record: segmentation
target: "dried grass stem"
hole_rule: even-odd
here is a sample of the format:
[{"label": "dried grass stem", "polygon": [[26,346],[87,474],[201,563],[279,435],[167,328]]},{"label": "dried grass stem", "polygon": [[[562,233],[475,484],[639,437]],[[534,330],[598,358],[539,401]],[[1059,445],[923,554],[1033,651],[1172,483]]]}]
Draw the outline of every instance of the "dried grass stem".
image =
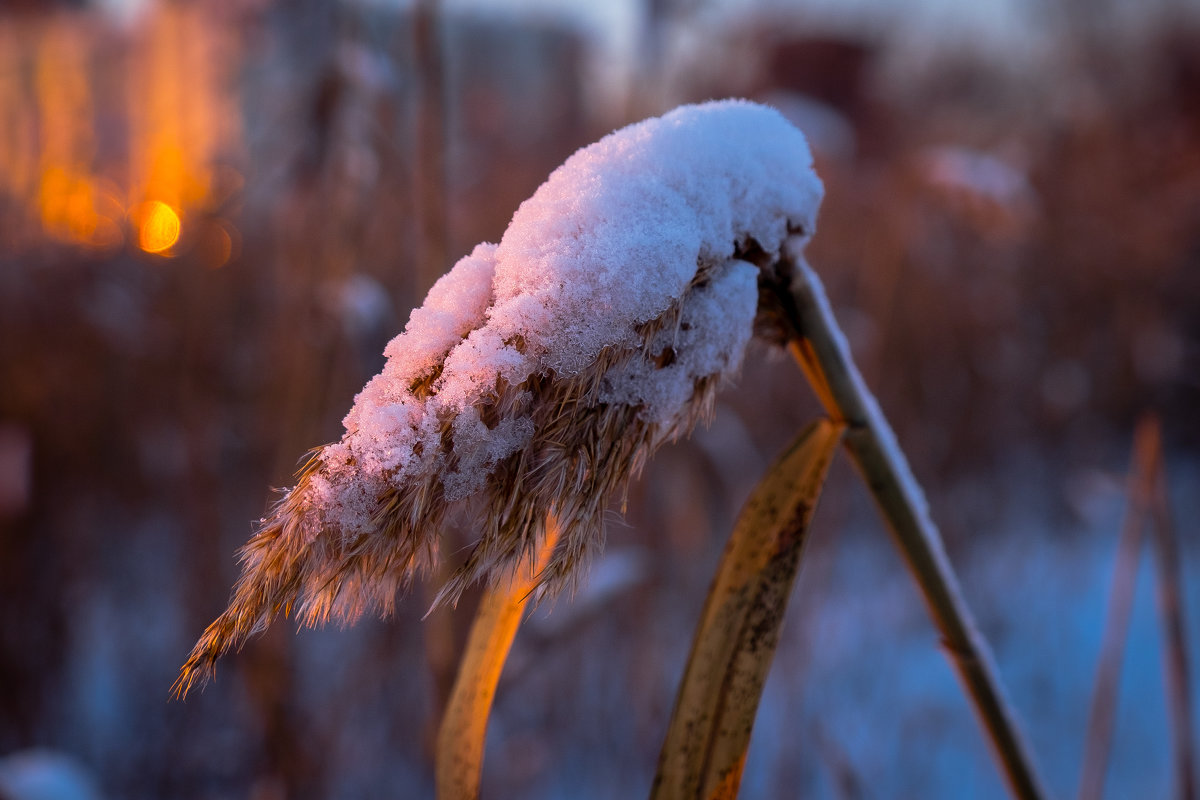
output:
[{"label": "dried grass stem", "polygon": [[1011,707],[1002,690],[993,659],[968,610],[940,536],[909,467],[894,440],[894,436],[854,364],[816,274],[799,255],[788,254],[779,266],[787,290],[780,289],[779,303],[798,340],[792,349],[809,375],[816,376],[817,393],[834,419],[848,423],[844,444],[873,495],[911,572],[915,577],[931,615],[942,636],[943,645],[976,709],[1014,796],[1032,800],[1048,796]]}]

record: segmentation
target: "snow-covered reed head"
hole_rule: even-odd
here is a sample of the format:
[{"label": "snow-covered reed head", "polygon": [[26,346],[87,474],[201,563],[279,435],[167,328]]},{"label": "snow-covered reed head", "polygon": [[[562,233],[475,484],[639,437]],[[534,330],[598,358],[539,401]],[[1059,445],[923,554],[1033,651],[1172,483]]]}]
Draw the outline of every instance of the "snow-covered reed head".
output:
[{"label": "snow-covered reed head", "polygon": [[475,513],[479,541],[438,598],[454,600],[475,579],[496,578],[543,540],[548,513],[559,521],[560,542],[537,582],[545,592],[566,586],[602,541],[602,512],[613,490],[623,486],[659,444],[688,431],[710,409],[714,388],[737,369],[759,310],[761,269],[775,263],[789,234],[812,232],[822,193],[803,135],[772,109],[741,100],[685,107],[623,129],[574,154],[517,210],[499,245],[480,244],[439,281],[386,350],[387,363],[355,399],[341,441],[319,448],[241,553],[244,570],[228,609],[208,628],[184,668],[178,687],[184,691],[209,672],[218,656],[283,613],[295,612],[306,623],[355,618],[367,609],[389,610],[399,589],[435,557],[443,516],[456,503]]}]

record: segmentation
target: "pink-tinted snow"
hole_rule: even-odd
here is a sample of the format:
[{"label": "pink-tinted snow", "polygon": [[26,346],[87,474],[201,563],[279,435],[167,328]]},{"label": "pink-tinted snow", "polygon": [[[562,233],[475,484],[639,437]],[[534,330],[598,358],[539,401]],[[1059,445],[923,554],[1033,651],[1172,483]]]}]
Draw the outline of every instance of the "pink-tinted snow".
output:
[{"label": "pink-tinted snow", "polygon": [[[723,101],[679,108],[663,116],[626,127],[575,153],[517,210],[499,245],[480,244],[434,286],[403,332],[386,347],[386,367],[362,389],[346,419],[343,441],[323,451],[324,472],[312,484],[312,501],[350,530],[363,528],[374,498],[389,483],[441,472],[447,499],[460,499],[478,491],[497,462],[528,444],[533,433],[529,419],[509,419],[489,430],[475,409],[495,392],[499,381],[517,387],[533,374],[569,376],[590,368],[605,347],[639,345],[637,325],[654,319],[683,297],[681,325],[664,333],[677,354],[676,361],[659,370],[633,364],[607,377],[599,402],[631,404],[647,419],[668,428],[682,412],[697,378],[728,375],[737,369],[752,328],[757,299],[757,268],[732,258],[737,243],[752,239],[767,253],[778,253],[790,227],[812,232],[822,193],[804,136],[773,109],[744,101]],[[456,471],[447,473],[440,428],[451,420]],[[418,397],[411,387],[442,365],[428,396]],[[685,293],[703,262],[713,271],[708,284]]]}]

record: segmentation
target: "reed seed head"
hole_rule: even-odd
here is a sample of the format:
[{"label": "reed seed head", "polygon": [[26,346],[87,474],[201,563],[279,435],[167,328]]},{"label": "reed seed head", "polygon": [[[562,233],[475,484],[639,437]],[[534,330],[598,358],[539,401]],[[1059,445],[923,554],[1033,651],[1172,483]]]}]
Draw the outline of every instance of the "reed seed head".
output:
[{"label": "reed seed head", "polygon": [[436,558],[441,523],[452,505],[476,510],[479,538],[464,563],[442,589],[437,602],[454,602],[471,582],[500,578],[520,557],[537,552],[550,512],[559,520],[560,541],[536,583],[543,595],[570,587],[603,541],[603,509],[659,445],[691,430],[711,409],[714,390],[737,370],[759,313],[761,271],[776,263],[788,234],[813,231],[822,192],[803,135],[774,110],[742,100],[694,105],[627,127],[572,155],[518,210],[499,244],[480,244],[436,284],[400,335],[386,347],[387,365],[357,396],[340,441],[317,449],[241,552],[243,572],[227,610],[203,633],[175,686],[180,695],[210,674],[216,659],[283,613],[314,625],[333,618],[351,622],[367,610],[389,611],[399,591]]}]

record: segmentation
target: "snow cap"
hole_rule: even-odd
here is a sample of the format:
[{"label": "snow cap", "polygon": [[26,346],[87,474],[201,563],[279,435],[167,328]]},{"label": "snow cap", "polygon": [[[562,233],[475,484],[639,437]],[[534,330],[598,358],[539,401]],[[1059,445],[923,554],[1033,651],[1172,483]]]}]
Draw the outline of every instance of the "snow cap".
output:
[{"label": "snow cap", "polygon": [[[626,127],[575,153],[518,209],[498,246],[481,244],[436,284],[401,334],[386,347],[387,365],[361,392],[345,421],[346,437],[322,456],[331,476],[359,482],[364,476],[395,482],[442,465],[433,463],[443,422],[495,397],[497,381],[516,387],[533,375],[572,376],[591,367],[605,348],[638,346],[639,326],[651,321],[689,294],[683,321],[650,345],[657,354],[670,345],[682,357],[664,369],[651,370],[644,361],[611,376],[599,400],[638,405],[644,418],[668,425],[686,404],[694,378],[735,370],[750,334],[757,298],[756,273],[743,263],[723,265],[750,238],[766,253],[776,254],[789,230],[813,231],[822,190],[803,135],[773,109],[744,101],[723,101],[679,108],[666,115]],[[481,434],[477,425],[459,424],[454,451],[461,463],[445,487],[453,500],[479,489],[491,465],[527,444],[533,432],[517,420],[504,431]],[[365,523],[371,508],[356,506],[361,497],[334,492],[325,493],[320,500],[353,528]],[[711,266],[710,284],[693,287],[700,265]],[[429,383],[429,394],[412,389]]]}]

